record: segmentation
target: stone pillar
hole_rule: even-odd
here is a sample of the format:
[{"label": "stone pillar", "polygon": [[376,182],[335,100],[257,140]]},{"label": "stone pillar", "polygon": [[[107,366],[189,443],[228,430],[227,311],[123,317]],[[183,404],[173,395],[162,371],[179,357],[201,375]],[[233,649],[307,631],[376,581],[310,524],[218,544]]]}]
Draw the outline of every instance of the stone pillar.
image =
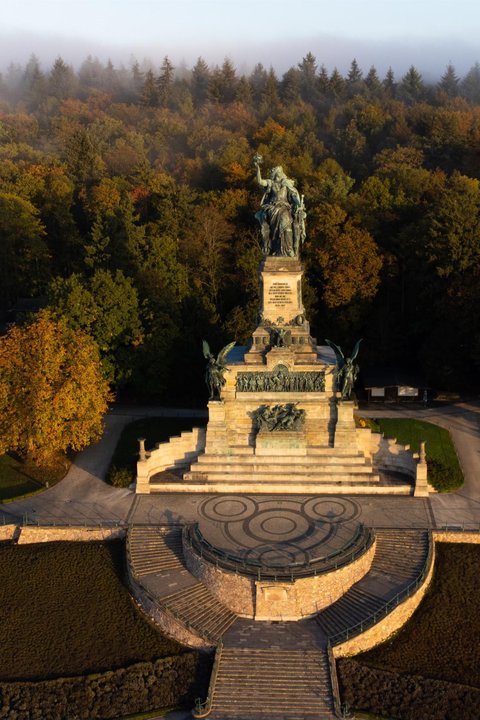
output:
[{"label": "stone pillar", "polygon": [[358,449],[357,442],[357,437],[354,417],[353,413],[354,409],[354,401],[340,400],[337,403],[337,419],[335,428],[334,447],[350,447],[354,453]]},{"label": "stone pillar", "polygon": [[428,497],[429,493],[428,488],[427,470],[426,453],[426,443],[421,441],[420,447],[419,460],[416,467],[416,471],[414,492],[414,496],[419,497]]},{"label": "stone pillar", "polygon": [[228,454],[229,450],[227,431],[227,426],[225,416],[225,402],[222,400],[210,400],[208,404],[209,419],[207,428],[205,454]]}]

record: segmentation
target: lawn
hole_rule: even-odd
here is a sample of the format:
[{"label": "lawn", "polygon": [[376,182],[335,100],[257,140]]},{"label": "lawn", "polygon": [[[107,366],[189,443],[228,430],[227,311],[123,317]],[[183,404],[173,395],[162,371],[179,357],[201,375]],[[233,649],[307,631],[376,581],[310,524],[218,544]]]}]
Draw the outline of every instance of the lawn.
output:
[{"label": "lawn", "polygon": [[2,651],[0,655],[0,679],[43,679],[99,672],[181,653],[183,649],[179,644],[165,637],[148,622],[136,607],[122,579],[124,571],[124,541],[114,541],[107,543],[45,543],[34,545],[13,545],[5,543],[0,544],[0,625],[2,629]]},{"label": "lawn", "polygon": [[183,431],[188,431],[195,427],[204,427],[207,423],[207,417],[152,417],[138,420],[131,423],[124,428],[118,442],[111,461],[111,465],[107,476],[112,484],[127,485],[134,480],[139,447],[138,438],[145,437],[147,450],[153,448],[156,443],[165,442],[171,437],[179,434]]},{"label": "lawn", "polygon": [[50,487],[64,477],[70,464],[68,459],[64,455],[58,456],[48,469],[40,468],[31,462],[26,461],[15,455],[9,453],[0,456],[0,502],[11,499],[44,489],[47,482]]},{"label": "lawn", "polygon": [[[440,492],[452,491],[462,486],[463,482],[463,475],[454,446],[448,431],[434,424],[423,421],[412,419],[381,418],[373,420],[364,419],[365,423],[375,431],[383,433],[386,437],[395,438],[402,444],[409,444],[412,452],[419,452],[421,441],[426,441],[426,450],[429,482]],[[361,424],[362,419],[358,418]]]},{"label": "lawn", "polygon": [[355,658],[338,660],[338,666],[343,696],[352,708],[377,713],[383,712],[390,717],[404,719],[417,718],[439,720],[477,720],[480,715],[480,577],[478,570],[480,563],[480,546],[437,543],[435,569],[432,584],[423,601],[406,626],[391,640]]}]

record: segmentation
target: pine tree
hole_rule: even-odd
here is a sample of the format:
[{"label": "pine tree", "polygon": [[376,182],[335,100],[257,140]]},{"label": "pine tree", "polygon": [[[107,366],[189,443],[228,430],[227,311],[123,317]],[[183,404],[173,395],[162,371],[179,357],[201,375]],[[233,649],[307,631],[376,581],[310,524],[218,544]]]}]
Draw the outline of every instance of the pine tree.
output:
[{"label": "pine tree", "polygon": [[473,103],[480,103],[480,63],[476,62],[474,66],[472,67],[464,78],[461,84],[461,91],[464,96]]},{"label": "pine tree", "polygon": [[309,51],[298,66],[300,77],[300,89],[302,98],[306,101],[309,102],[315,101],[317,90],[317,68],[316,59],[312,53]]},{"label": "pine tree", "polygon": [[166,55],[161,66],[161,72],[158,78],[157,84],[158,90],[158,101],[161,107],[167,107],[170,101],[174,75],[174,66]]},{"label": "pine tree", "polygon": [[438,85],[438,89],[444,92],[450,97],[456,97],[459,93],[459,79],[452,64],[449,64],[447,67],[445,72],[441,79],[440,83]]},{"label": "pine tree", "polygon": [[385,92],[387,96],[391,98],[395,97],[397,84],[396,84],[393,70],[390,66],[382,83]]},{"label": "pine tree", "polygon": [[150,68],[145,75],[145,79],[143,84],[142,93],[142,104],[148,107],[157,107],[159,100],[157,84],[155,78],[153,71]]},{"label": "pine tree", "polygon": [[208,91],[210,79],[210,71],[206,62],[200,57],[199,57],[192,71],[191,88],[192,96],[195,107],[201,106],[208,100]]},{"label": "pine tree", "polygon": [[381,94],[382,84],[378,76],[376,68],[372,65],[365,79],[365,83],[369,91],[372,96],[377,97]]},{"label": "pine tree", "polygon": [[76,91],[77,83],[76,77],[71,67],[66,64],[60,56],[55,61],[50,73],[49,82],[49,90],[51,95],[61,100],[74,96]]},{"label": "pine tree", "polygon": [[335,67],[330,77],[330,82],[329,80],[330,88],[330,92],[333,97],[338,98],[343,94],[345,87],[345,80],[336,67]]},{"label": "pine tree", "polygon": [[268,77],[267,72],[262,63],[257,63],[254,68],[254,69],[249,78],[252,89],[253,95],[254,100],[257,105],[260,103],[262,96],[264,92]]},{"label": "pine tree", "polygon": [[422,76],[418,70],[412,65],[402,79],[399,89],[402,99],[409,103],[413,103],[423,99],[425,92],[425,87]]},{"label": "pine tree", "polygon": [[301,85],[300,74],[298,70],[294,68],[290,68],[283,76],[281,84],[281,96],[285,103],[296,103],[300,97],[301,91]]}]

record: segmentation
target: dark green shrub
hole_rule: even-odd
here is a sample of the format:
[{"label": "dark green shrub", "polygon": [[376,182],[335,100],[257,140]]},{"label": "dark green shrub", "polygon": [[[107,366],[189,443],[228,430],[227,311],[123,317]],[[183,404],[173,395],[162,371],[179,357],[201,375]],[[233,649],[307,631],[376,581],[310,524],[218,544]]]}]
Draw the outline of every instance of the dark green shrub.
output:
[{"label": "dark green shrub", "polygon": [[115,467],[117,466],[112,466],[108,474],[108,480],[112,486],[119,488],[128,488],[130,484],[134,482],[134,476],[130,469],[125,467],[121,468]]},{"label": "dark green shrub", "polygon": [[434,458],[430,459],[427,458],[428,474],[428,481],[438,492],[446,492],[453,491],[461,487],[463,483],[463,477],[460,469],[457,467],[448,466],[440,460]]},{"label": "dark green shrub", "polygon": [[194,651],[178,656],[162,658],[153,662],[145,662],[99,674],[35,682],[0,682],[0,720],[66,720],[72,718],[79,720],[103,720],[122,717],[126,715],[175,706],[193,707],[195,697],[206,693],[205,673],[200,671],[200,654]]}]

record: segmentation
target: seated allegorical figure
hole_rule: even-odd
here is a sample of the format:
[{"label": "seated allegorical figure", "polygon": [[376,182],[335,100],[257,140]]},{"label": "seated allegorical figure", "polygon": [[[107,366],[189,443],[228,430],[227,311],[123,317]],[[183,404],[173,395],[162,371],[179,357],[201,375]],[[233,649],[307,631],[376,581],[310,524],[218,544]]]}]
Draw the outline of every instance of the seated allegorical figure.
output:
[{"label": "seated allegorical figure", "polygon": [[255,155],[254,164],[256,168],[256,179],[261,188],[266,188],[261,203],[261,207],[255,216],[260,223],[263,241],[264,255],[298,257],[299,248],[305,237],[305,221],[306,215],[303,204],[303,196],[301,197],[294,185],[294,181],[287,177],[281,166],[274,167],[270,173],[270,179],[262,178],[260,168],[261,156]]}]

